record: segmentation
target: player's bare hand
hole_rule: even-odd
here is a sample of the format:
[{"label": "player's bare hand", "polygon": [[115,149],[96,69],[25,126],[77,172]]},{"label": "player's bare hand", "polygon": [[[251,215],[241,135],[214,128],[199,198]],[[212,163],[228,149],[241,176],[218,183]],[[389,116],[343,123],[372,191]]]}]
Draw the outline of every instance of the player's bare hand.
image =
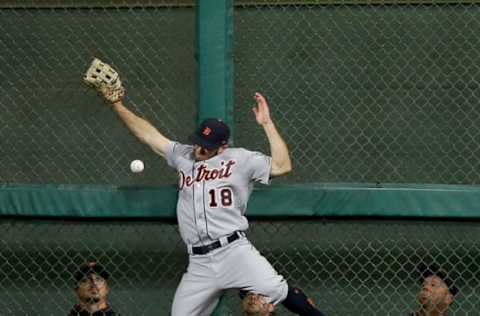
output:
[{"label": "player's bare hand", "polygon": [[257,123],[261,125],[265,125],[271,123],[272,121],[271,119],[269,107],[267,102],[264,96],[256,91],[254,98],[257,104],[252,109],[255,115]]}]

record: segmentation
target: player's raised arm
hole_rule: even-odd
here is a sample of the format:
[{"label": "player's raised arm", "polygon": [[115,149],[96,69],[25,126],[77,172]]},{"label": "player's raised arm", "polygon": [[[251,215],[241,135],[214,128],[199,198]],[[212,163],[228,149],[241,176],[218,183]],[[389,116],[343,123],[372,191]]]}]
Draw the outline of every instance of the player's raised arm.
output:
[{"label": "player's raised arm", "polygon": [[125,107],[121,99],[111,104],[114,110],[130,131],[133,134],[142,142],[148,145],[157,153],[163,157],[165,157],[165,153],[166,145],[171,141],[163,135],[150,123],[146,120],[136,115],[126,107]]},{"label": "player's raised arm", "polygon": [[254,97],[257,103],[256,107],[252,108],[256,118],[257,123],[263,127],[270,145],[272,163],[271,176],[277,176],[285,174],[292,170],[292,165],[288,149],[286,144],[278,132],[271,118],[267,101],[261,94],[257,92]]},{"label": "player's raised arm", "polygon": [[144,119],[136,115],[125,106],[122,101],[125,93],[125,89],[122,85],[119,74],[109,65],[96,58],[92,62],[83,79],[86,84],[96,89],[112,107],[131,132],[141,141],[146,144],[163,157],[165,157],[166,147],[170,141],[158,131],[154,126]]}]

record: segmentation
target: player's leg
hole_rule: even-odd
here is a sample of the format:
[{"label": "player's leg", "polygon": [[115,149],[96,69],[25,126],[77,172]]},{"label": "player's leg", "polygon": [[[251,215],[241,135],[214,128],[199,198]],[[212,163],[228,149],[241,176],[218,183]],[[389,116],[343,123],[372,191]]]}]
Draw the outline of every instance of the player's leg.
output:
[{"label": "player's leg", "polygon": [[257,250],[247,239],[243,239],[231,245],[231,249],[228,254],[224,259],[224,263],[220,278],[222,286],[226,288],[238,288],[256,293],[261,294],[267,297],[269,303],[277,304],[285,299],[288,294],[288,286],[286,281],[282,276],[278,274],[268,261]]},{"label": "player's leg", "polygon": [[199,258],[195,259],[191,259],[187,271],[183,276],[177,288],[172,306],[171,315],[174,316],[210,316],[218,302],[220,296],[222,292],[215,284],[213,272],[206,261],[201,259],[209,259],[207,258]]},{"label": "player's leg", "polygon": [[240,288],[244,290],[264,295],[269,298],[269,302],[276,304],[281,302],[287,309],[296,314],[303,316],[323,316],[323,314],[314,307],[303,292],[297,288],[290,288],[284,278],[278,274],[265,257],[263,257],[253,245],[246,239],[239,242],[234,249],[232,249],[231,254],[227,260],[231,261],[228,265],[236,267],[232,279],[232,283],[228,287]]},{"label": "player's leg", "polygon": [[293,287],[289,287],[288,294],[286,298],[282,301],[282,305],[292,312],[302,316],[324,316],[324,314],[317,310],[312,303],[308,298],[303,292],[303,291],[298,288]]}]

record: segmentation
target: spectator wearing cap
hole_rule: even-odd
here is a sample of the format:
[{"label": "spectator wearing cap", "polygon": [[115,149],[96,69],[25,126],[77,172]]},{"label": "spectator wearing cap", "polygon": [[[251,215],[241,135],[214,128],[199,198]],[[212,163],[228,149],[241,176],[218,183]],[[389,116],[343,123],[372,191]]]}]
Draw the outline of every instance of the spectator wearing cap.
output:
[{"label": "spectator wearing cap", "polygon": [[455,297],[458,293],[459,289],[455,286],[453,281],[445,271],[440,270],[435,266],[427,266],[422,264],[418,268],[421,275],[422,287],[420,291],[417,295],[417,300],[421,308],[416,312],[409,314],[409,316],[447,316],[449,307],[453,302]]},{"label": "spectator wearing cap", "polygon": [[109,274],[105,268],[95,262],[91,262],[81,266],[75,275],[76,282],[75,292],[78,299],[78,304],[75,305],[68,315],[69,316],[118,316],[108,302],[109,287],[108,284]]}]

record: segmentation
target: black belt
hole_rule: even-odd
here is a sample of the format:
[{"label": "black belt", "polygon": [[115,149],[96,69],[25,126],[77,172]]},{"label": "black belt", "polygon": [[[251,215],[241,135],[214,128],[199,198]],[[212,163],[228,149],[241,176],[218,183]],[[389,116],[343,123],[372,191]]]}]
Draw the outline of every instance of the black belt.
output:
[{"label": "black belt", "polygon": [[[211,251],[216,249],[222,247],[222,243],[218,240],[210,244],[203,246],[196,247],[192,247],[192,254],[195,255],[202,255],[206,254]],[[238,239],[242,236],[244,236],[242,232],[237,231],[233,234],[227,237],[227,244],[228,244]]]}]

